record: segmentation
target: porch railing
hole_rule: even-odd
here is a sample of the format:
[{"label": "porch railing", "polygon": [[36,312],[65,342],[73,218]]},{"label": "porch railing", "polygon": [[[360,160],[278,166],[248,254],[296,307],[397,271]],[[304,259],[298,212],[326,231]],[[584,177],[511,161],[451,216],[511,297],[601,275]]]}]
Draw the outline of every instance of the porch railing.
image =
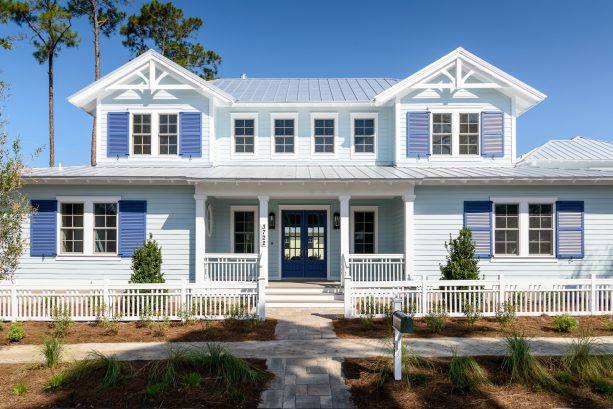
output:
[{"label": "porch railing", "polygon": [[204,267],[205,280],[227,282],[252,282],[257,280],[259,275],[259,254],[234,254],[230,253],[220,254],[209,254],[205,254]]},{"label": "porch railing", "polygon": [[348,254],[344,259],[344,263],[346,264],[347,272],[351,277],[352,281],[357,282],[397,282],[406,280],[404,262],[405,259],[403,254]]}]

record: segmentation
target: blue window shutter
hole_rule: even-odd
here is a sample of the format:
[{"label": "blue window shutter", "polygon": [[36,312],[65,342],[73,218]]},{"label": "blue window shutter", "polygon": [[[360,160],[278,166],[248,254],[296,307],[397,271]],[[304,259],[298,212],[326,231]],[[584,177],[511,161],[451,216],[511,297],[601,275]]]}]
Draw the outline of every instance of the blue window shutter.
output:
[{"label": "blue window shutter", "polygon": [[107,115],[107,157],[125,156],[129,155],[129,112],[109,112]]},{"label": "blue window shutter", "polygon": [[497,111],[495,112],[481,112],[481,155],[485,157],[504,157],[504,116],[502,112]]},{"label": "blue window shutter", "polygon": [[57,256],[57,200],[32,200],[31,204],[35,211],[31,216],[30,221],[30,256]]},{"label": "blue window shutter", "polygon": [[492,201],[464,201],[464,227],[470,229],[472,233],[472,237],[475,244],[475,255],[479,258],[490,258],[492,255]]},{"label": "blue window shutter", "polygon": [[146,222],[147,202],[138,200],[123,200],[119,202],[119,256],[127,257],[131,257],[135,248],[141,247],[146,239]]},{"label": "blue window shutter", "polygon": [[179,143],[180,145],[179,154],[183,156],[202,157],[202,131],[201,112],[180,112],[180,134]]},{"label": "blue window shutter", "polygon": [[406,142],[407,152],[407,157],[427,157],[430,153],[430,112],[426,111],[420,111],[418,112],[407,112],[406,118],[407,138]]},{"label": "blue window shutter", "polygon": [[557,257],[565,259],[576,258],[584,258],[584,201],[558,201],[556,204],[556,220],[557,232],[556,249]]}]

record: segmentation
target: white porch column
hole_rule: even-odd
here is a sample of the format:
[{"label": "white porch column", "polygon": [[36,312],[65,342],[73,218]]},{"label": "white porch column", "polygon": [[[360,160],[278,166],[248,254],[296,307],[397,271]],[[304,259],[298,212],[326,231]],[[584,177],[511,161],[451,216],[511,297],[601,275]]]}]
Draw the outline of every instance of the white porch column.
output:
[{"label": "white porch column", "polygon": [[404,244],[405,266],[405,279],[412,277],[414,273],[413,269],[414,263],[414,208],[415,194],[407,194],[402,197],[404,204]]},{"label": "white porch column", "polygon": [[263,196],[258,196],[259,202],[259,223],[258,236],[260,260],[260,277],[264,277],[267,283],[269,274],[268,267],[268,210],[269,196],[261,195]]},{"label": "white porch column", "polygon": [[349,243],[350,237],[350,226],[349,207],[350,195],[343,195],[338,197],[340,204],[340,241],[341,263],[343,262],[343,257],[346,257],[350,252]]},{"label": "white porch column", "polygon": [[206,205],[207,195],[199,194],[194,195],[195,203],[195,280],[196,283],[202,283],[205,279],[205,263],[206,241],[206,224],[205,220],[206,210]]}]

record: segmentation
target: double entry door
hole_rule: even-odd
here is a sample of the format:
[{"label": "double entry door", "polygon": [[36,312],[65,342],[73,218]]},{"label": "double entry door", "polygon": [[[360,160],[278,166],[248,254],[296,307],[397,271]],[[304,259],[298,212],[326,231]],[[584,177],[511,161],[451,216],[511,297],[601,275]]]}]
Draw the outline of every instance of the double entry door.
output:
[{"label": "double entry door", "polygon": [[309,278],[325,279],[327,275],[327,212],[320,210],[282,210],[282,278]]}]

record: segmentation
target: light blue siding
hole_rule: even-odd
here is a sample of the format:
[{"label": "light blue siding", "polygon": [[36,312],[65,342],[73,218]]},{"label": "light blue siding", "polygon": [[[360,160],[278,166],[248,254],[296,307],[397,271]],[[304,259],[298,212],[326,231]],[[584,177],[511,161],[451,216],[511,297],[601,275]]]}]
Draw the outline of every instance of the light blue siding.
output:
[{"label": "light blue siding", "polygon": [[[167,280],[177,280],[183,278],[194,278],[194,225],[195,205],[193,187],[183,187],[161,186],[156,187],[126,186],[39,186],[29,185],[24,190],[31,199],[53,199],[57,196],[119,196],[125,200],[147,200],[147,233],[152,233],[154,238],[162,248],[163,260],[163,271]],[[130,267],[131,258],[111,258],[106,260],[100,257],[90,260],[60,260],[53,257],[30,257],[27,250],[16,275],[17,279],[27,279],[64,280],[99,280],[103,279],[128,280],[131,273]],[[29,232],[28,222],[23,231]]]},{"label": "light blue siding", "polygon": [[560,200],[579,200],[585,202],[585,257],[580,260],[561,260],[542,262],[527,260],[520,262],[502,262],[494,258],[490,261],[482,260],[479,264],[482,274],[492,277],[501,274],[508,277],[535,278],[558,277],[562,278],[581,277],[589,277],[592,273],[602,276],[613,277],[613,191],[606,187],[557,187],[549,186],[504,188],[500,187],[449,187],[416,187],[415,192],[415,258],[414,263],[416,275],[426,274],[433,277],[440,276],[439,264],[445,262],[444,242],[449,240],[450,233],[455,236],[462,227],[462,213],[464,201],[488,200],[490,196],[535,197],[556,197]]}]

